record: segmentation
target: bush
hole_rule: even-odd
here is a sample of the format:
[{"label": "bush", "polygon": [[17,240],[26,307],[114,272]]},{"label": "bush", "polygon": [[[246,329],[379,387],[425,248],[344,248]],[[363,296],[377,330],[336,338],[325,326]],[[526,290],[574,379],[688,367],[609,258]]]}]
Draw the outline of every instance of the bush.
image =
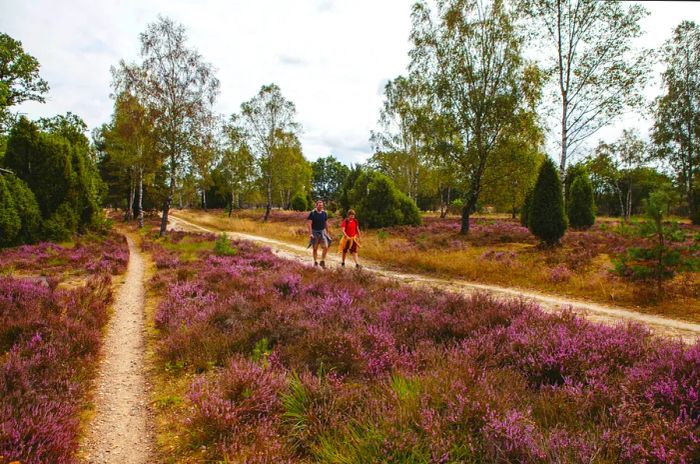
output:
[{"label": "bush", "polygon": [[523,227],[529,227],[529,214],[531,206],[532,200],[533,190],[529,190],[526,194],[523,203],[520,215],[520,222]]},{"label": "bush", "polygon": [[33,193],[26,184],[20,179],[13,175],[9,175],[5,177],[11,195],[14,201],[16,210],[19,216],[21,224],[21,228],[15,242],[28,244],[33,243],[38,240],[40,234],[41,222],[41,216],[38,204]]},{"label": "bush", "polygon": [[349,193],[349,207],[356,209],[359,221],[368,227],[373,228],[390,227],[396,225],[418,225],[421,221],[420,214],[415,203],[398,190],[390,179],[385,175],[375,172],[362,172],[358,177],[352,189]]},{"label": "bush", "polygon": [[463,200],[460,198],[456,198],[450,203],[449,208],[450,212],[454,214],[461,214],[464,204]]},{"label": "bush", "polygon": [[411,200],[411,199],[404,195],[399,195],[399,207],[401,211],[402,215],[401,224],[416,226],[421,224],[421,217],[420,212],[415,202]]},{"label": "bush", "polygon": [[569,223],[572,227],[582,229],[590,228],[595,223],[595,207],[592,186],[588,175],[584,173],[575,178],[570,188],[567,209]]},{"label": "bush", "polygon": [[4,176],[0,176],[0,246],[8,246],[14,243],[21,229],[21,220],[16,208],[15,203],[11,194]]},{"label": "bush", "polygon": [[543,242],[550,246],[558,243],[565,233],[567,225],[562,194],[562,185],[552,159],[547,158],[542,164],[532,196],[532,202],[529,213],[529,227],[531,232]]},{"label": "bush", "polygon": [[43,236],[52,241],[57,241],[57,242],[69,240],[73,234],[77,231],[78,221],[78,216],[68,203],[62,203],[52,215],[43,223]]},{"label": "bush", "polygon": [[296,193],[292,198],[290,204],[291,209],[295,211],[305,211],[310,209],[311,207],[307,201],[307,199],[302,193]]}]

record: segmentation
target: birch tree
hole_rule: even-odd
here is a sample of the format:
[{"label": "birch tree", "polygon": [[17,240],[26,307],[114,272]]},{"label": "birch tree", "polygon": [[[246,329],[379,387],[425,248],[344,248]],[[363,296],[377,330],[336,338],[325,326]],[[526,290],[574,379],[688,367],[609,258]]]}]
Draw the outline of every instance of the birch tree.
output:
[{"label": "birch tree", "polygon": [[697,24],[691,21],[683,21],[674,31],[673,37],[666,42],[662,50],[662,60],[666,68],[663,74],[664,93],[655,101],[655,124],[652,131],[652,137],[655,144],[657,155],[668,162],[672,168],[685,194],[689,216],[696,222],[700,222],[699,206],[695,202],[695,192],[700,164],[700,29]]},{"label": "birch tree", "polygon": [[559,174],[564,179],[570,155],[584,141],[629,109],[639,108],[645,103],[641,91],[648,78],[650,66],[648,53],[634,53],[632,42],[643,33],[638,23],[648,13],[640,4],[616,1],[582,0],[524,0],[524,5],[534,29],[544,43],[544,49],[549,58],[547,65],[553,77],[556,89],[553,100],[559,108],[560,134]]},{"label": "birch tree", "polygon": [[241,122],[252,150],[258,162],[266,193],[266,208],[263,220],[267,222],[272,206],[273,182],[274,171],[273,166],[273,157],[278,138],[284,133],[296,134],[300,128],[299,124],[295,121],[296,109],[294,103],[284,98],[279,87],[275,84],[263,85],[257,95],[241,105]]}]

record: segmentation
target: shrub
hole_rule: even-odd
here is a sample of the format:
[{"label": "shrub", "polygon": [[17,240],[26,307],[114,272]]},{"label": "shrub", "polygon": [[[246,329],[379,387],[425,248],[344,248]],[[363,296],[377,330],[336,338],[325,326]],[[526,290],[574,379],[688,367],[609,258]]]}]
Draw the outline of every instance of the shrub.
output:
[{"label": "shrub", "polygon": [[4,176],[0,176],[0,246],[8,246],[14,243],[21,229],[21,220],[16,208],[15,203],[11,194]]},{"label": "shrub", "polygon": [[390,179],[385,175],[375,172],[362,172],[349,194],[349,204],[357,210],[358,219],[368,227],[373,228],[390,227],[396,225],[418,225],[421,221],[420,214],[415,203],[398,190]]},{"label": "shrub", "polygon": [[41,223],[41,216],[38,204],[33,193],[22,180],[13,175],[5,176],[10,193],[13,198],[16,210],[19,216],[21,223],[21,227],[15,243],[33,243],[39,238]]},{"label": "shrub", "polygon": [[570,188],[568,200],[567,211],[570,225],[575,228],[584,229],[590,228],[595,223],[595,209],[592,185],[587,174],[584,173],[575,178]]},{"label": "shrub", "polygon": [[520,222],[523,227],[529,227],[529,216],[532,200],[533,190],[529,190],[526,194],[523,203],[520,216]]},{"label": "shrub", "polygon": [[562,194],[562,185],[552,159],[546,158],[542,165],[534,188],[529,215],[529,230],[544,243],[551,246],[558,243],[563,236],[567,227]]},{"label": "shrub", "polygon": [[47,238],[53,241],[64,241],[69,240],[72,235],[76,232],[78,224],[78,218],[76,213],[68,203],[62,203],[51,216],[43,223],[43,235]]},{"label": "shrub", "polygon": [[231,243],[225,233],[222,233],[217,239],[214,247],[214,251],[217,256],[232,256],[237,253],[237,249],[231,245]]},{"label": "shrub", "polygon": [[291,209],[295,211],[305,211],[311,208],[308,204],[307,199],[304,195],[300,193],[296,193],[292,198],[290,204]]}]

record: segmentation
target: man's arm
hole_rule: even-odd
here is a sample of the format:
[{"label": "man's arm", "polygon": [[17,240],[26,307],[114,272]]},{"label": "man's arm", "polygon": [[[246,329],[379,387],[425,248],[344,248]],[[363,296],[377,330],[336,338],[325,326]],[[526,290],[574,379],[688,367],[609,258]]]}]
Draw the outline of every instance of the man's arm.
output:
[{"label": "man's arm", "polygon": [[310,219],[307,220],[307,224],[308,232],[310,237],[313,237],[312,230],[312,220]]}]

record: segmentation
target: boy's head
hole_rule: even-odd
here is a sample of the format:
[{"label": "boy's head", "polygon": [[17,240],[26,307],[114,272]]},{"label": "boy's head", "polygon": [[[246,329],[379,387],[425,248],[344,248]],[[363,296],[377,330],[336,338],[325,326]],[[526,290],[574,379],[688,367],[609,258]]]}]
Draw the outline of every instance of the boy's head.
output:
[{"label": "boy's head", "polygon": [[354,218],[356,214],[354,209],[349,209],[347,213],[348,218]]}]

